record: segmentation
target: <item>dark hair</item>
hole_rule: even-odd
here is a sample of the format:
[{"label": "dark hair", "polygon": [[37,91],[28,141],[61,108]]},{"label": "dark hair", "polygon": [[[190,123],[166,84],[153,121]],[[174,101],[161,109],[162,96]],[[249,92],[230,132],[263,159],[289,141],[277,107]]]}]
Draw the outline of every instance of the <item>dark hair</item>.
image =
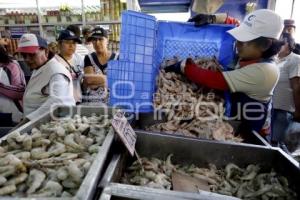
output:
[{"label": "dark hair", "polygon": [[72,31],[79,39],[81,34],[80,33],[80,28],[76,25],[70,24],[72,25],[67,26],[66,30]]},{"label": "dark hair", "polygon": [[294,53],[300,55],[300,44],[297,44],[296,43],[295,48],[293,52]]},{"label": "dark hair", "polygon": [[295,49],[296,45],[295,41],[291,34],[287,33],[282,33],[281,37],[281,41],[282,40],[287,43],[288,43],[289,49],[291,51],[293,51]]},{"label": "dark hair", "polygon": [[82,29],[82,33],[83,35],[87,35],[88,33],[92,33],[93,27],[90,25],[86,25],[88,26],[84,26]]},{"label": "dark hair", "polygon": [[13,60],[12,59],[8,54],[4,46],[0,45],[0,63],[8,64],[9,63]]},{"label": "dark hair", "polygon": [[283,41],[271,38],[261,37],[258,38],[251,41],[251,42],[255,43],[256,46],[263,48],[267,48],[262,54],[262,58],[264,59],[268,59],[273,57],[274,56],[279,52],[281,48],[284,43]]}]

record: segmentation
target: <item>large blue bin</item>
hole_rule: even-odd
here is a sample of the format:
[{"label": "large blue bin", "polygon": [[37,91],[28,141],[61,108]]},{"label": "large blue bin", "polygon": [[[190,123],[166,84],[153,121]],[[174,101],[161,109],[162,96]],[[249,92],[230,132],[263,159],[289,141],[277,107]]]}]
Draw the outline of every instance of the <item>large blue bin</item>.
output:
[{"label": "large blue bin", "polygon": [[[234,58],[234,38],[226,32],[234,27],[230,25],[208,25],[200,27],[195,27],[192,23],[188,23],[164,21],[156,21],[154,16],[132,11],[124,11],[122,14],[120,52],[120,61],[109,61],[108,70],[108,84],[110,91],[110,106],[118,105],[128,109],[134,112],[153,112],[153,95],[156,90],[156,77],[158,74],[160,65],[163,59],[178,56],[183,59],[189,56],[193,56],[210,57],[215,56],[223,66],[225,70],[230,66]],[[117,87],[114,83],[118,81]],[[228,109],[229,104],[225,105]]]}]

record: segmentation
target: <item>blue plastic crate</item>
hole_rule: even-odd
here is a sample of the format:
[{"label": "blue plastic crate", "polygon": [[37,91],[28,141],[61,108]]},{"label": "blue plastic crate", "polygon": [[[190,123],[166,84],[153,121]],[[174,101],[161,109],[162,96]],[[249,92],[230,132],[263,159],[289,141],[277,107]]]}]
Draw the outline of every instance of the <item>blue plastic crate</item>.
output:
[{"label": "blue plastic crate", "polygon": [[[161,21],[157,22],[154,16],[132,11],[124,11],[122,14],[120,52],[120,60],[110,62],[108,69],[108,85],[110,89],[110,105],[119,105],[136,112],[149,112],[153,111],[153,95],[156,90],[156,77],[159,71],[160,65],[163,59],[178,56],[183,59],[189,56],[201,56],[210,57],[215,56],[225,69],[230,65],[234,57],[234,39],[226,32],[234,27],[230,25],[208,25],[200,27],[196,27],[191,23],[173,22]],[[229,105],[227,102],[226,107],[228,112]],[[228,94],[224,97],[228,100]],[[117,86],[113,84],[118,81]]]},{"label": "blue plastic crate", "polygon": [[137,63],[152,64],[154,55],[157,25],[155,17],[137,12],[131,11],[126,11],[122,13],[121,35],[120,50],[120,60],[129,60]]},{"label": "blue plastic crate", "polygon": [[226,69],[230,66],[233,60],[234,56],[234,43],[235,39],[231,35],[226,32],[234,27],[231,25],[208,25],[199,27],[195,27],[193,24],[189,23],[174,22],[158,21],[157,44],[155,57],[155,60],[160,64],[164,58],[170,58],[174,56],[178,56],[182,59],[192,56],[210,57],[215,56],[218,60],[221,65]]},{"label": "blue plastic crate", "polygon": [[155,91],[155,79],[156,73],[153,66],[148,64],[144,64],[119,60],[121,61],[110,61],[108,64],[108,86],[110,90],[110,98],[109,102],[110,106],[118,106],[123,108],[130,112],[149,112],[153,111],[153,94]]}]

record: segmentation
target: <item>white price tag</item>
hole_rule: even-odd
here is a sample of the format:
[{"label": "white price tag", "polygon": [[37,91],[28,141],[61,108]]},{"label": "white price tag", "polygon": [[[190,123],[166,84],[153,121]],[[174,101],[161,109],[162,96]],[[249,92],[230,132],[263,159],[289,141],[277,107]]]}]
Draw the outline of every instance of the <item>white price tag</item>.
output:
[{"label": "white price tag", "polygon": [[134,131],[128,122],[125,116],[123,115],[125,114],[124,112],[120,110],[114,116],[112,120],[112,125],[115,130],[120,137],[122,141],[125,145],[131,155],[134,156],[135,149],[135,145],[137,137]]}]

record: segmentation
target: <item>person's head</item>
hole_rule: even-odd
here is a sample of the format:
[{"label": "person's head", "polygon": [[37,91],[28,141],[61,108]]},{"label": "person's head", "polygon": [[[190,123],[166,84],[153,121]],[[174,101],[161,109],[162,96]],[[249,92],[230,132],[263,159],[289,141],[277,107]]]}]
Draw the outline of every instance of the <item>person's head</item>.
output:
[{"label": "person's head", "polygon": [[295,21],[291,19],[285,19],[284,22],[284,26],[283,33],[288,33],[292,35],[296,34],[295,33],[296,26],[295,25]]},{"label": "person's head", "polygon": [[107,31],[105,29],[101,28],[95,28],[92,32],[92,33],[88,39],[90,41],[93,43],[93,46],[96,52],[100,54],[107,51],[108,42],[108,38]]},{"label": "person's head", "polygon": [[295,49],[296,45],[295,41],[291,35],[292,34],[287,33],[283,33],[281,37],[281,39],[284,43],[284,44],[281,48],[279,53],[279,57],[284,57],[288,55]]},{"label": "person's head", "polygon": [[272,10],[265,9],[261,9],[253,12],[247,15],[244,19],[240,26],[228,31],[237,41],[237,49],[239,58],[242,60],[267,59],[272,57],[278,53],[283,43],[279,39],[283,29],[283,21],[281,17]]},{"label": "person's head", "polygon": [[9,45],[10,41],[10,39],[8,38],[0,38],[0,45],[6,46]]},{"label": "person's head", "polygon": [[80,28],[76,25],[70,24],[72,25],[67,26],[66,30],[68,30],[72,32],[73,32],[79,39],[81,34],[80,33]]},{"label": "person's head", "polygon": [[83,27],[82,30],[82,34],[85,40],[87,41],[91,34],[92,34],[93,28],[91,25],[87,25]]},{"label": "person's head", "polygon": [[75,52],[76,48],[76,44],[81,42],[79,38],[71,31],[67,30],[62,30],[59,35],[58,40],[57,38],[58,43],[59,51],[63,56],[72,56]]},{"label": "person's head", "polygon": [[11,58],[8,54],[4,46],[2,45],[0,45],[0,63],[7,64],[11,62]]},{"label": "person's head", "polygon": [[58,43],[56,42],[50,42],[48,45],[48,47],[49,51],[53,53],[53,54],[57,54],[59,52],[58,49]]},{"label": "person's head", "polygon": [[47,41],[39,36],[34,34],[28,33],[22,35],[19,41],[18,45],[17,52],[21,53],[22,56],[27,65],[32,69],[37,69],[47,62],[48,60],[48,56]]}]

